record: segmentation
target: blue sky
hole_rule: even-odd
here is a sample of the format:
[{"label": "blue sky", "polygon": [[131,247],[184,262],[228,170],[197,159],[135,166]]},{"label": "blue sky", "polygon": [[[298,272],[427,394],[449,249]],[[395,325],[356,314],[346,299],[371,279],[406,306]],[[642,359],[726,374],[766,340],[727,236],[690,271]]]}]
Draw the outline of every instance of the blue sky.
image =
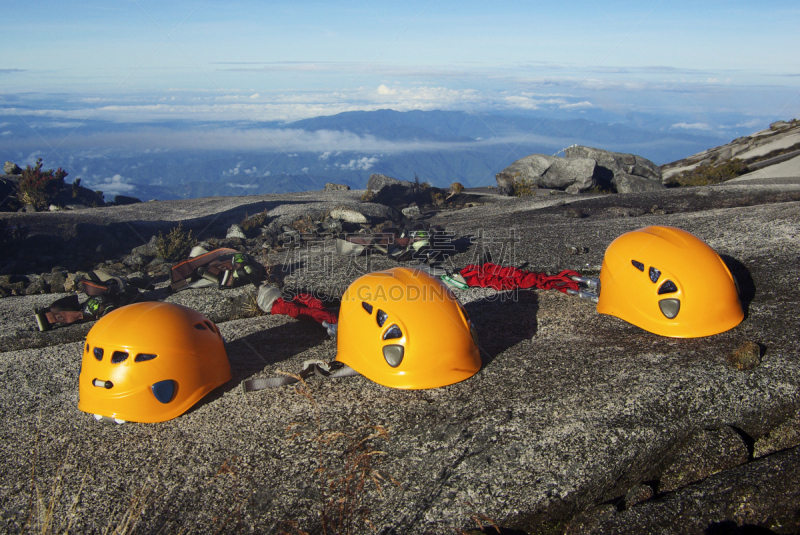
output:
[{"label": "blue sky", "polygon": [[[287,121],[354,110],[394,109],[453,110],[536,113],[635,121],[657,127],[726,135],[761,129],[774,120],[800,117],[800,4],[794,1],[503,1],[499,2],[426,0],[321,2],[301,0],[274,2],[200,0],[10,1],[3,2],[0,66],[0,113],[24,117],[29,125],[45,119],[68,128],[90,118],[123,124],[175,120],[224,121]],[[24,134],[0,127],[6,139]]]}]

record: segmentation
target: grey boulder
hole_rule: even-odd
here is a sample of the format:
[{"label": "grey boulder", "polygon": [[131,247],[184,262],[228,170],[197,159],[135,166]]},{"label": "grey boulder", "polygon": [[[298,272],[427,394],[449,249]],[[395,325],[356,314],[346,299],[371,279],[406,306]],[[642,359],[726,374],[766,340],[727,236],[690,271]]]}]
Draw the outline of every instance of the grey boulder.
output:
[{"label": "grey boulder", "polygon": [[412,182],[395,179],[395,178],[380,174],[372,174],[369,178],[367,184],[367,189],[370,190],[377,191],[381,190],[384,186],[397,184],[401,184],[405,186],[413,186]]},{"label": "grey boulder", "polygon": [[[613,176],[608,177],[611,183],[619,193],[627,192],[620,190],[617,184],[618,178],[623,175],[630,175],[647,179],[660,184],[662,179],[660,170],[656,164],[638,155],[608,151],[584,146],[575,145],[565,149],[565,157],[570,158],[590,158],[595,160],[602,171],[610,172]],[[630,191],[643,191],[641,188]]]},{"label": "grey boulder", "polygon": [[563,190],[569,193],[579,193],[590,189],[596,185],[597,163],[591,158],[564,158],[539,154],[532,154],[516,161],[495,176],[499,187],[506,193],[510,193],[509,188],[513,188],[514,184],[523,183],[542,188]]}]

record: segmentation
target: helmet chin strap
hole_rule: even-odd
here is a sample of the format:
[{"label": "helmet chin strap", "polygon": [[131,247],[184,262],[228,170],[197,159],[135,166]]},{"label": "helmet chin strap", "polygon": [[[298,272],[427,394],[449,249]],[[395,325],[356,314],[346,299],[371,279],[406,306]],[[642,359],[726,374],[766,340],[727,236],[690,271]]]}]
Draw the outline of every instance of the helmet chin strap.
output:
[{"label": "helmet chin strap", "polygon": [[333,378],[346,377],[360,375],[358,372],[341,362],[335,361],[329,363],[319,360],[311,360],[303,362],[303,368],[298,375],[286,374],[281,377],[259,378],[242,381],[241,386],[243,393],[278,387],[287,385],[302,381],[311,376],[317,376]]}]

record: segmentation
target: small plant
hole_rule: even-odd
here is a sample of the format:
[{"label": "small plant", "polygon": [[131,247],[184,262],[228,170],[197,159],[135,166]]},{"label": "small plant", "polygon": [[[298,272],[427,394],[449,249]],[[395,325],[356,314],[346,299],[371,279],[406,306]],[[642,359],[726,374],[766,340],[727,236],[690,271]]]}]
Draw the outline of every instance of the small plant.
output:
[{"label": "small plant", "polygon": [[18,196],[20,203],[33,205],[37,210],[41,210],[47,207],[56,201],[59,193],[64,186],[64,178],[69,174],[60,168],[55,170],[42,171],[42,160],[40,157],[33,168],[29,165],[22,172],[22,177],[18,184]]},{"label": "small plant", "polygon": [[[312,405],[315,417],[316,430],[314,440],[317,445],[318,464],[315,474],[319,479],[321,534],[350,534],[362,532],[366,528],[375,532],[374,526],[370,520],[368,501],[370,486],[382,498],[384,485],[387,480],[396,486],[400,485],[393,478],[377,469],[380,457],[387,454],[375,448],[375,443],[380,440],[389,441],[389,435],[386,429],[379,425],[365,425],[349,432],[323,429],[320,408],[305,381],[299,375],[291,375],[300,381],[295,391],[307,399]],[[289,522],[285,525],[295,535],[307,533],[299,529],[296,522]],[[289,440],[301,437],[302,433],[294,432]]]},{"label": "small plant", "polygon": [[463,192],[465,188],[464,187],[460,182],[455,182],[450,185],[450,192],[451,196],[459,194]]},{"label": "small plant", "polygon": [[614,192],[613,191],[599,184],[598,184],[586,191],[586,193],[597,194],[611,194]]},{"label": "small plant", "polygon": [[512,193],[514,197],[535,196],[537,191],[538,187],[535,183],[524,179],[515,179],[513,186]]},{"label": "small plant", "polygon": [[374,191],[370,189],[367,189],[363,195],[361,197],[361,201],[365,202],[369,202],[373,200],[374,199],[376,195]]},{"label": "small plant", "polygon": [[265,221],[268,216],[268,210],[266,209],[261,212],[249,217],[247,213],[240,223],[241,228],[246,232],[253,229],[263,226]]},{"label": "small plant", "polygon": [[701,186],[717,184],[733,179],[747,172],[747,164],[737,158],[733,158],[716,165],[709,163],[703,163],[691,170],[683,172],[676,176],[671,177],[668,181],[667,185],[672,187],[693,186]]},{"label": "small plant", "polygon": [[249,292],[246,296],[246,300],[242,310],[242,317],[247,318],[257,317],[265,315],[265,311],[260,308],[258,304],[257,297],[257,293]]},{"label": "small plant", "polygon": [[445,198],[443,194],[439,191],[431,190],[430,195],[431,203],[437,206],[441,206],[445,202]]},{"label": "small plant", "polygon": [[160,231],[156,242],[157,252],[158,256],[170,261],[174,261],[180,259],[187,254],[196,241],[192,239],[192,231],[185,232],[182,228],[182,222],[176,227],[172,228],[165,238]]}]

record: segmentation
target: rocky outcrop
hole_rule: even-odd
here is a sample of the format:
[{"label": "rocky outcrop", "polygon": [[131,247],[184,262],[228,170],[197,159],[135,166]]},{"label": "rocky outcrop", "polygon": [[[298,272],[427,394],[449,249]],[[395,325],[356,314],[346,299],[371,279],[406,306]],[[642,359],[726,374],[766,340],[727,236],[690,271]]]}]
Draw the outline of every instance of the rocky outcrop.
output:
[{"label": "rocky outcrop", "polygon": [[122,195],[115,195],[113,200],[113,204],[118,206],[125,205],[134,204],[142,202],[141,200],[135,197],[128,196]]},{"label": "rocky outcrop", "polygon": [[4,174],[9,175],[18,175],[22,173],[22,169],[14,163],[10,161],[6,161],[4,164]]},{"label": "rocky outcrop", "polygon": [[532,154],[516,161],[495,176],[498,184],[502,192],[511,195],[516,184],[523,184],[529,187],[563,190],[569,193],[579,193],[589,190],[597,184],[598,167],[595,160],[587,158],[564,158],[539,154]]},{"label": "rocky outcrop", "polygon": [[369,178],[367,184],[367,189],[376,192],[380,190],[385,186],[390,185],[402,185],[409,188],[415,184],[409,181],[400,180],[381,174],[372,174]]},{"label": "rocky outcrop", "polygon": [[[321,511],[349,495],[326,493],[359,462],[368,459],[355,522],[367,532],[366,517],[379,533],[442,533],[469,530],[478,518],[513,533],[648,533],[680,526],[702,534],[710,525],[798,531],[798,445],[800,441],[800,356],[795,325],[800,296],[796,281],[796,236],[800,229],[800,182],[669,189],[622,195],[507,198],[461,210],[425,211],[426,221],[451,231],[453,248],[444,265],[458,269],[489,253],[502,263],[555,274],[565,268],[596,276],[608,243],[631,229],[654,224],[678,226],[701,237],[719,252],[739,281],[746,318],[739,327],[712,337],[680,340],[656,336],[616,318],[598,314],[594,304],[554,291],[497,292],[487,288],[454,289],[475,327],[483,361],[481,371],[466,381],[438,389],[414,391],[385,388],[362,377],[330,379],[307,377],[305,385],[242,394],[241,380],[298,372],[305,360],[331,361],[338,346],[318,324],[248,310],[256,289],[249,286],[168,293],[168,265],[157,259],[157,236],[178,223],[223,246],[227,229],[250,214],[267,213],[252,236],[238,242],[288,287],[302,287],[337,296],[363,273],[399,265],[386,257],[343,257],[330,254],[329,212],[340,206],[366,215],[371,203],[359,202],[360,192],[323,192],[162,202],[58,213],[0,214],[36,235],[18,257],[0,262],[11,285],[23,282],[20,295],[0,300],[0,370],[3,376],[0,452],[5,464],[0,493],[4,498],[0,531],[15,533],[52,502],[53,531],[97,532],[132,516],[141,532],[321,531]],[[112,271],[140,269],[150,280],[142,299],[173,302],[198,310],[220,326],[234,377],[179,418],[159,424],[102,425],[77,408],[83,342],[91,323],[38,332],[31,311],[67,294],[35,294],[53,285],[73,288],[77,273],[72,268],[29,272],[32,265],[69,262],[57,247],[79,233],[87,246],[95,238],[120,256],[99,256],[95,262]],[[268,248],[262,231],[279,225],[295,236],[311,231],[315,246]],[[741,367],[728,358],[748,341],[762,349],[759,360]],[[146,509],[129,506],[146,491]]]},{"label": "rocky outcrop", "polygon": [[628,193],[662,189],[660,170],[654,163],[640,156],[614,152],[583,146],[573,145],[565,150],[565,158],[535,154],[518,160],[496,175],[498,185],[505,194],[518,194],[520,186],[524,188],[546,188],[563,190],[569,193],[580,193],[598,186],[601,190]]},{"label": "rocky outcrop", "polygon": [[332,183],[326,183],[324,187],[324,190],[333,191],[346,191],[351,189],[349,185],[338,184]]},{"label": "rocky outcrop", "polygon": [[659,168],[652,162],[638,155],[614,152],[584,146],[574,145],[565,150],[565,157],[570,158],[590,158],[595,160],[599,169],[597,181],[602,186],[610,185],[612,190],[618,193],[626,193],[660,189],[663,187],[661,182],[662,178]]},{"label": "rocky outcrop", "polygon": [[[39,207],[45,210],[53,211],[62,209],[73,210],[105,206],[102,194],[91,190],[80,185],[80,179],[76,179],[72,184],[66,183],[57,191],[53,195],[49,206]],[[21,177],[22,170],[11,162],[6,162],[5,168],[7,174],[0,176],[0,212],[14,212],[18,211],[31,212],[36,211],[35,207],[29,204],[25,205],[18,197],[18,188]],[[19,169],[19,173],[14,173],[14,169]]]},{"label": "rocky outcrop", "polygon": [[789,121],[779,121],[771,124],[769,128],[755,133],[751,135],[738,138],[727,144],[698,153],[687,158],[666,164],[660,167],[663,182],[666,183],[675,176],[685,172],[690,172],[703,165],[715,167],[736,159],[746,166],[745,172],[759,170],[791,160],[800,158],[800,121],[796,120]]}]

